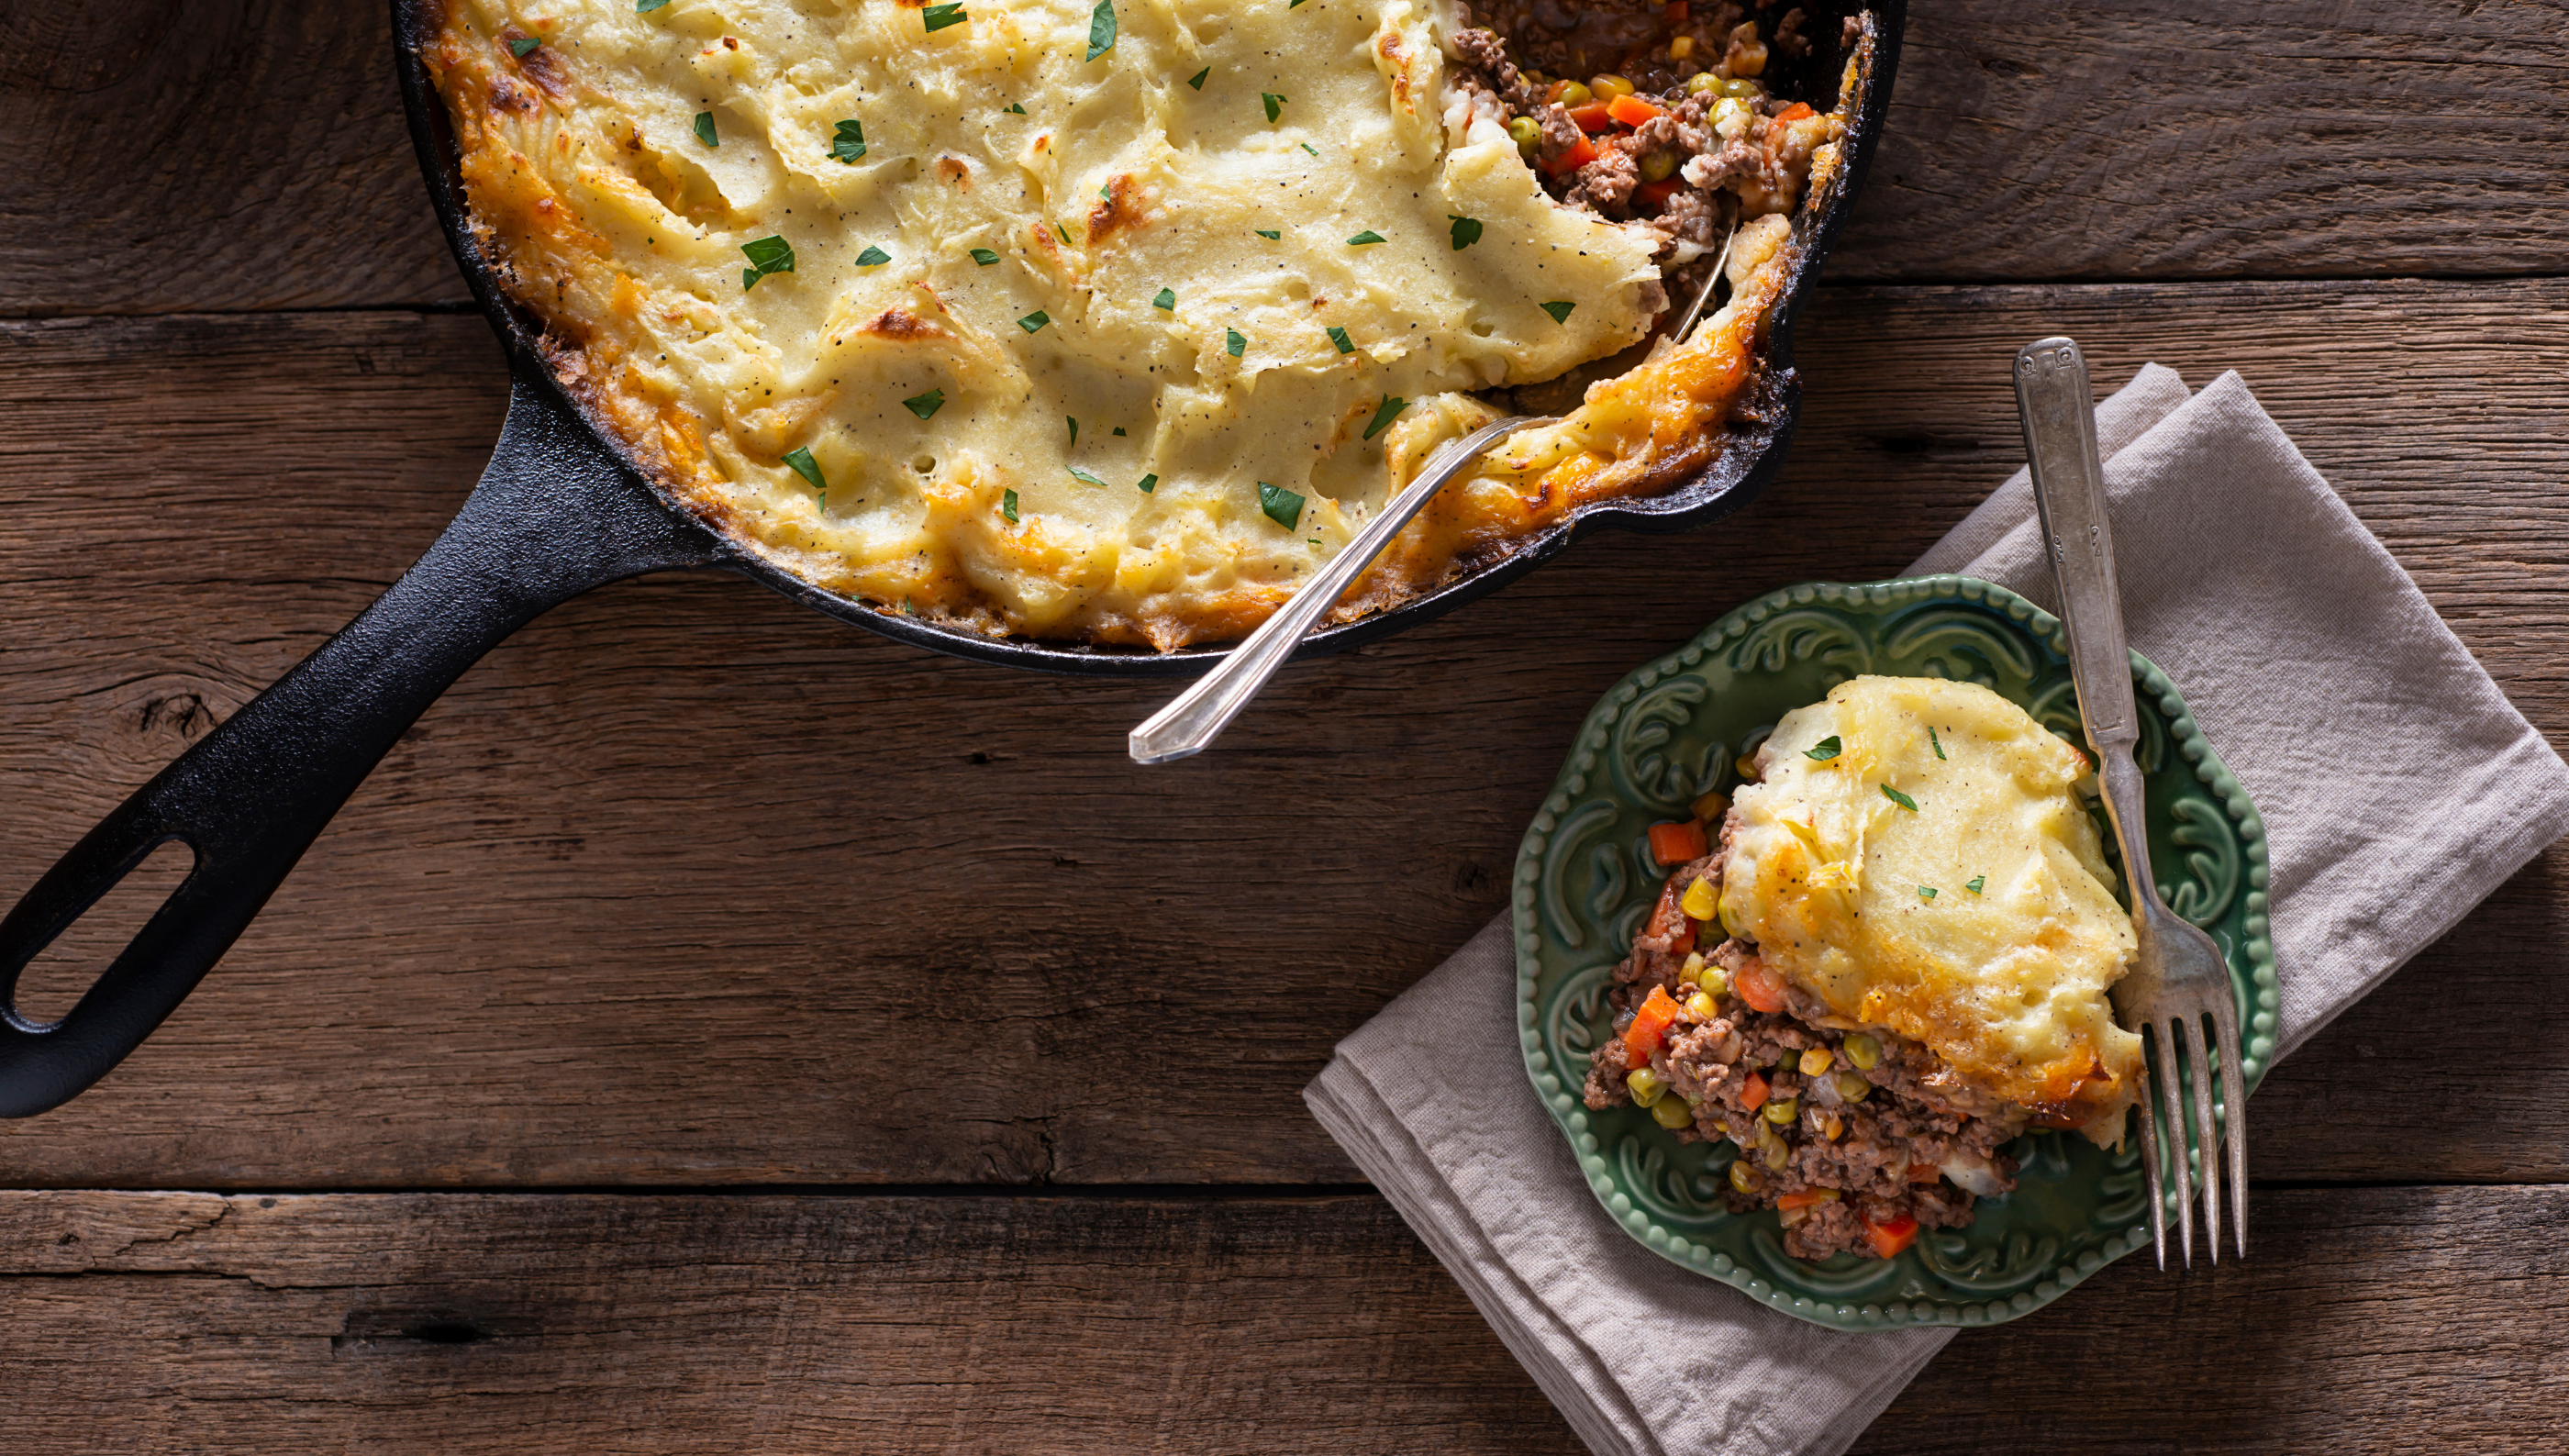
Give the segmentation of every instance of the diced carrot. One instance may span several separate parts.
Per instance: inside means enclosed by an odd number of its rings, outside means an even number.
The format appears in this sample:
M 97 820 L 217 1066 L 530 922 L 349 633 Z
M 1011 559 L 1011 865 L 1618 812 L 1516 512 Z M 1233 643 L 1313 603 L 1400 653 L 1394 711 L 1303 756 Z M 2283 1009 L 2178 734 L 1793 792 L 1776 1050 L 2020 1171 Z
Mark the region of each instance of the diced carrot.
M 1609 104 L 1593 102 L 1568 109 L 1568 116 L 1587 133 L 1601 133 L 1612 129 L 1614 122 Z
M 1742 962 L 1732 978 L 1733 988 L 1741 999 L 1756 1011 L 1770 1013 L 1782 1011 L 1785 1005 L 1784 986 L 1780 976 L 1759 959 L 1753 957 Z
M 1807 1190 L 1800 1193 L 1780 1195 L 1775 1202 L 1777 1209 L 1786 1210 L 1809 1207 L 1833 1201 L 1837 1196 L 1833 1190 Z
M 1761 1075 L 1751 1072 L 1745 1080 L 1740 1099 L 1745 1110 L 1754 1114 L 1769 1100 L 1770 1086 Z
M 1774 118 L 1776 122 L 1787 123 L 1811 117 L 1817 114 L 1807 104 L 1796 102 Z
M 1941 1170 L 1936 1165 L 1921 1163 L 1914 1163 L 1907 1169 L 1907 1181 L 1914 1183 L 1934 1183 L 1942 1177 Z
M 1644 928 L 1645 937 L 1666 943 L 1672 952 L 1681 955 L 1695 948 L 1695 922 L 1684 912 L 1680 889 L 1673 880 L 1665 886 Z
M 1624 126 L 1637 128 L 1664 114 L 1661 109 L 1635 96 L 1619 96 L 1607 103 L 1606 110 L 1613 121 Z
M 1544 165 L 1544 171 L 1556 177 L 1568 175 L 1596 160 L 1599 154 L 1594 147 L 1583 138 Z
M 1653 215 L 1663 210 L 1668 199 L 1682 185 L 1678 180 L 1672 178 L 1661 182 L 1644 184 L 1636 188 L 1632 200 L 1633 210 Z
M 1884 1223 L 1866 1225 L 1866 1232 L 1878 1257 L 1887 1260 L 1894 1258 L 1914 1243 L 1920 1233 L 1920 1226 L 1914 1217 L 1902 1215 Z
M 1664 24 L 1671 26 L 1683 25 L 1689 19 L 1689 5 L 1686 0 L 1673 0 L 1664 5 L 1662 15 Z
M 1654 824 L 1648 830 L 1649 842 L 1652 855 L 1661 866 L 1675 866 L 1700 858 L 1709 853 L 1705 829 L 1699 821 Z
M 1678 1008 L 1663 986 L 1654 985 L 1625 1033 L 1626 1065 L 1633 1070 L 1647 1066 L 1651 1055 L 1659 1048 L 1665 1031 L 1675 1018 Z

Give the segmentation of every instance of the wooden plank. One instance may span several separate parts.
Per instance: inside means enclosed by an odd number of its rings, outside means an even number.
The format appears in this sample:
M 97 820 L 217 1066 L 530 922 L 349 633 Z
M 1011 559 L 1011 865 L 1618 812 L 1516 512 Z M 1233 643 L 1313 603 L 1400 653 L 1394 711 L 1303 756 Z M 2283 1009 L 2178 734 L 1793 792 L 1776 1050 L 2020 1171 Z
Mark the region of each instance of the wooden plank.
M 553 613 L 469 674 L 388 759 L 226 962 L 137 1057 L 99 1089 L 55 1114 L 0 1129 L 0 1179 L 25 1186 L 371 1187 L 785 1183 L 1342 1181 L 1355 1176 L 1296 1098 L 1331 1046 L 1500 909 L 1516 842 L 1587 706 L 1623 673 L 1742 598 L 1792 580 L 1895 573 L 2016 464 L 2005 360 L 2018 342 L 2059 328 L 2086 339 L 2103 381 L 2157 357 L 2199 383 L 2235 364 L 2541 727 L 2569 736 L 2568 512 L 2551 503 L 2569 448 L 2549 364 L 2569 341 L 2569 282 L 1833 290 L 1803 335 L 1810 400 L 1794 463 L 1767 499 L 1725 525 L 1680 538 L 1598 537 L 1495 598 L 1387 643 L 1290 672 L 1212 755 L 1148 772 L 1124 762 L 1122 735 L 1167 689 L 1009 674 L 911 653 L 723 577 L 665 577 L 610 588 Z M 14 894 L 124 794 L 355 611 L 434 536 L 486 453 L 504 404 L 496 347 L 473 317 L 348 314 L 67 321 L 0 326 L 0 801 L 16 809 L 0 850 L 0 893 Z M 2569 888 L 2556 850 L 2278 1078 L 2261 1109 L 2257 1172 L 2270 1180 L 2569 1177 L 2569 1014 L 2555 994 Z
M 0 1442 L 51 1449 L 226 1452 L 486 1445 L 609 1452 L 1274 1450 L 1577 1453 L 1578 1442 L 1433 1260 L 1377 1199 L 1272 1199 L 637 1197 L 20 1193 L 0 1195 L 0 1357 L 13 1374 Z M 2256 1256 L 2181 1274 L 2126 1259 L 2046 1310 L 1997 1329 L 1962 1333 L 1859 1443 L 1859 1451 L 1933 1453 L 2044 1448 L 2097 1452 L 2549 1452 L 2569 1411 L 2569 1264 L 2553 1231 L 2569 1216 L 2569 1189 L 2308 1189 L 2261 1195 Z
M 2560 18 L 2551 6 L 2448 0 L 2409 5 L 2293 0 L 2229 7 L 2186 6 L 2153 0 L 2036 8 L 1991 0 L 1914 2 L 1886 141 L 1833 271 L 1842 279 L 1967 280 L 2556 273 L 2569 258 L 2562 208 L 2569 178 L 2558 166 Z
M 1997 0 L 1921 0 L 1915 6 L 1886 149 L 1835 265 L 1838 277 L 1873 280 L 2530 273 L 2561 270 L 2569 249 L 2563 174 L 2557 18 L 2545 5 L 2300 1 L 2210 9 L 2154 3 L 2029 8 Z M 0 167 L 13 182 L 0 204 L 0 310 L 12 315 L 401 304 L 461 300 L 465 291 L 429 212 L 401 119 L 382 4 L 313 7 L 249 0 L 173 7 L 147 0 L 111 0 L 74 9 L 21 5 L 0 16 Z
M 464 299 L 467 292 L 426 198 L 393 74 L 386 3 L 307 5 L 287 0 L 205 0 L 182 6 L 147 0 L 102 0 L 77 6 L 14 5 L 0 11 L 0 171 L 10 182 L 0 199 L 0 311 L 14 316 L 185 309 L 264 309 Z

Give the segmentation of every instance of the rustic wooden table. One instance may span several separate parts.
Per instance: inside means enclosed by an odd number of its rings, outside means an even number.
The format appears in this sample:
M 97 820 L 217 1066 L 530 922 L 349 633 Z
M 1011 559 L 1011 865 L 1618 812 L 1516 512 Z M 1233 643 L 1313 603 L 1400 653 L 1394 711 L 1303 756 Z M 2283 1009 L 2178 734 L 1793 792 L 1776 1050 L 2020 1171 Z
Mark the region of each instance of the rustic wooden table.
M 2108 386 L 2154 358 L 2199 384 L 2235 367 L 2536 723 L 2565 740 L 2569 267 L 2561 5 L 2496 1 L 2051 6 L 1918 0 L 1885 153 L 1801 336 L 1808 408 L 1789 471 L 1733 523 L 1678 539 L 1597 538 L 1497 597 L 1381 646 L 1293 670 L 1209 757 L 1145 773 L 1123 759 L 1123 733 L 1166 689 L 971 670 L 846 629 L 733 578 L 667 575 L 603 589 L 541 620 L 468 675 L 395 750 L 216 973 L 136 1058 L 78 1102 L 0 1131 L 0 1446 L 76 1450 L 515 1449 L 607 1452 L 1005 1450 L 1576 1451 L 1572 1434 L 1416 1240 L 1305 1115 L 1297 1094 L 1333 1044 L 1497 911 L 1516 840 L 1596 694 L 1732 603 L 1782 582 L 1896 572 L 2018 464 L 2007 358 L 2041 333 L 2076 334 Z M 434 537 L 481 469 L 503 411 L 504 366 L 433 225 L 400 123 L 381 4 L 107 1 L 0 12 L 0 887 L 12 897 L 97 817 L 376 595 Z M 2569 852 L 2552 851 L 2274 1075 L 2258 1102 L 2255 1257 L 2177 1277 L 2129 1260 L 2034 1317 L 1957 1339 L 1859 1449 L 2554 1451 L 2568 1413 Z M 40 1009 L 77 979 L 49 961 L 31 992 Z

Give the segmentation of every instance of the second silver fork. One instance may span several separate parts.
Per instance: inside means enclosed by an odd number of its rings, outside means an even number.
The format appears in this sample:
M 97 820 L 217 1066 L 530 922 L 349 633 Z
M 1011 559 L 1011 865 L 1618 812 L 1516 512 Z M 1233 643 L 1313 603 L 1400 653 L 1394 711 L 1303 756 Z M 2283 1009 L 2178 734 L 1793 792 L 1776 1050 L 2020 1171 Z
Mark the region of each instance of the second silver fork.
M 2166 1170 L 2174 1176 L 2181 1256 L 2190 1267 L 2196 1167 L 2190 1157 L 2185 1090 L 2190 1080 L 2203 1213 L 2212 1260 L 2218 1262 L 2222 1220 L 2221 1175 L 2226 1164 L 2235 1245 L 2245 1257 L 2245 1099 L 2235 992 L 2225 957 L 2210 935 L 2167 909 L 2156 886 L 2146 839 L 2142 777 L 2133 757 L 2139 724 L 2111 545 L 2088 373 L 2075 342 L 2056 336 L 2025 346 L 2016 358 L 2015 381 L 2036 505 L 2058 585 L 2076 696 L 2087 737 L 2098 756 L 2098 783 L 2126 872 L 2137 941 L 2136 961 L 2112 992 L 2121 1020 L 2146 1040 L 2168 1139 L 2164 1163 L 2148 1098 L 2137 1112 L 2158 1266 L 2166 1267 Z M 2216 1060 L 2222 1103 L 2217 1111 L 2212 1088 Z M 2208 1057 L 2204 1021 L 2212 1022 L 2212 1056 Z

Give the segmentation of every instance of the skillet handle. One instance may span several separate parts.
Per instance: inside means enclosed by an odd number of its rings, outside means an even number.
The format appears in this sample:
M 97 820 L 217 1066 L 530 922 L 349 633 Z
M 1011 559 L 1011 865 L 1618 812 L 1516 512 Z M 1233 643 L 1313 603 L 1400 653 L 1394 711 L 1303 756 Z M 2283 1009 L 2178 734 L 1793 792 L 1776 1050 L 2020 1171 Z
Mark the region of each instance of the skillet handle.
M 666 510 L 641 482 L 610 458 L 547 383 L 517 370 L 508 418 L 490 466 L 446 533 L 378 601 L 130 797 L 48 871 L 0 922 L 0 1116 L 27 1117 L 59 1105 L 102 1078 L 162 1022 L 227 950 L 371 768 L 440 693 L 487 651 L 538 614 L 596 585 L 648 570 L 710 563 L 718 553 L 712 534 Z M 29 962 L 160 846 L 176 840 L 194 851 L 193 869 L 65 1017 L 47 1025 L 16 1012 L 16 985 Z

